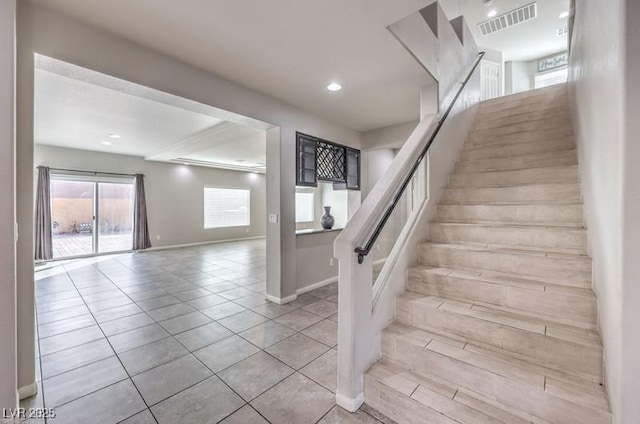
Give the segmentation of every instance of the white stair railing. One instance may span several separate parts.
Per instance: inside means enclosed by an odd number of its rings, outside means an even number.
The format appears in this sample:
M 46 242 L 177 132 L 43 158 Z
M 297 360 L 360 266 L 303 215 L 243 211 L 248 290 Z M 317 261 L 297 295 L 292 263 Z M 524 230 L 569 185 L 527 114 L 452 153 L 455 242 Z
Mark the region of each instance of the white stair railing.
M 427 118 L 421 121 L 400 150 L 383 176 L 373 188 L 360 207 L 335 241 L 334 253 L 339 262 L 339 281 L 338 364 L 336 402 L 342 407 L 353 412 L 364 402 L 364 372 L 380 357 L 380 332 L 374 324 L 373 258 L 369 254 L 403 196 L 407 187 L 416 174 L 454 106 L 477 68 L 485 52 L 481 51 L 475 59 L 454 92 L 449 95 L 454 97 L 447 107 L 433 119 Z M 399 253 L 398 244 L 403 243 L 415 222 L 415 214 L 407 220 L 392 250 L 392 255 Z M 379 275 L 388 275 L 390 267 L 394 266 L 395 258 L 388 257 Z M 384 289 L 384 281 L 375 285 L 377 298 Z

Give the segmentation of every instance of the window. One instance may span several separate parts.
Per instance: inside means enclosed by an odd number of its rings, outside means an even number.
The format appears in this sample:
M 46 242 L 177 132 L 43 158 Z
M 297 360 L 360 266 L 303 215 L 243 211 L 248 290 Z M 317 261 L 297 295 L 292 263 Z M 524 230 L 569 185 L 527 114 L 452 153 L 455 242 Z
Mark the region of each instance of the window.
M 534 88 L 536 89 L 567 82 L 568 76 L 568 70 L 565 66 L 565 68 L 544 73 L 535 75 L 534 78 Z
M 225 227 L 246 226 L 250 225 L 250 190 L 204 187 L 204 229 Z
M 314 193 L 306 193 L 302 192 L 295 194 L 295 201 L 296 223 L 310 222 L 314 221 Z

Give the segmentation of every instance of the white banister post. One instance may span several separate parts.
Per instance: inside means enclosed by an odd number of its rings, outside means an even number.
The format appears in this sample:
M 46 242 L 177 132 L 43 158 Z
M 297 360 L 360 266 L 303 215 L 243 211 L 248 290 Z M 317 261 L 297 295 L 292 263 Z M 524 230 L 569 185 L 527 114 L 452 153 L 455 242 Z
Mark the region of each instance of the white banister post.
M 372 298 L 373 268 L 371 256 L 366 256 L 362 264 L 358 264 L 353 245 L 346 243 L 335 246 L 339 261 L 339 286 L 338 295 L 339 299 L 338 316 L 338 362 L 336 401 L 339 406 L 351 412 L 356 411 L 364 401 L 364 373 L 371 364 L 373 355 L 373 362 L 377 359 L 374 346 L 374 338 L 372 326 Z

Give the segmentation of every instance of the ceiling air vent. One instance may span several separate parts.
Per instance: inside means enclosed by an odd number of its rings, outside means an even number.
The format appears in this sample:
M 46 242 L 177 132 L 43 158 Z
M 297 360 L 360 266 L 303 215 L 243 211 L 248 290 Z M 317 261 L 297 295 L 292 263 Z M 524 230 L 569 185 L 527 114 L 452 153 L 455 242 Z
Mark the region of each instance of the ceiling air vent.
M 500 31 L 533 19 L 537 17 L 537 3 L 534 2 L 478 24 L 478 28 L 481 34 L 484 36 Z

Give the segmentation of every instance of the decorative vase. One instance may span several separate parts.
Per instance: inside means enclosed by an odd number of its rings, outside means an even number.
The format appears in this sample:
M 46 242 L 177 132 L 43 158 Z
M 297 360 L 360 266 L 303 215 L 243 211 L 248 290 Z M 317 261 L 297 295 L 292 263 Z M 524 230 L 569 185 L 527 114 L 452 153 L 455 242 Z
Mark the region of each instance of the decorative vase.
M 323 229 L 328 230 L 332 228 L 334 224 L 334 218 L 330 213 L 331 206 L 326 206 L 324 207 L 325 213 L 321 218 L 320 222 Z

